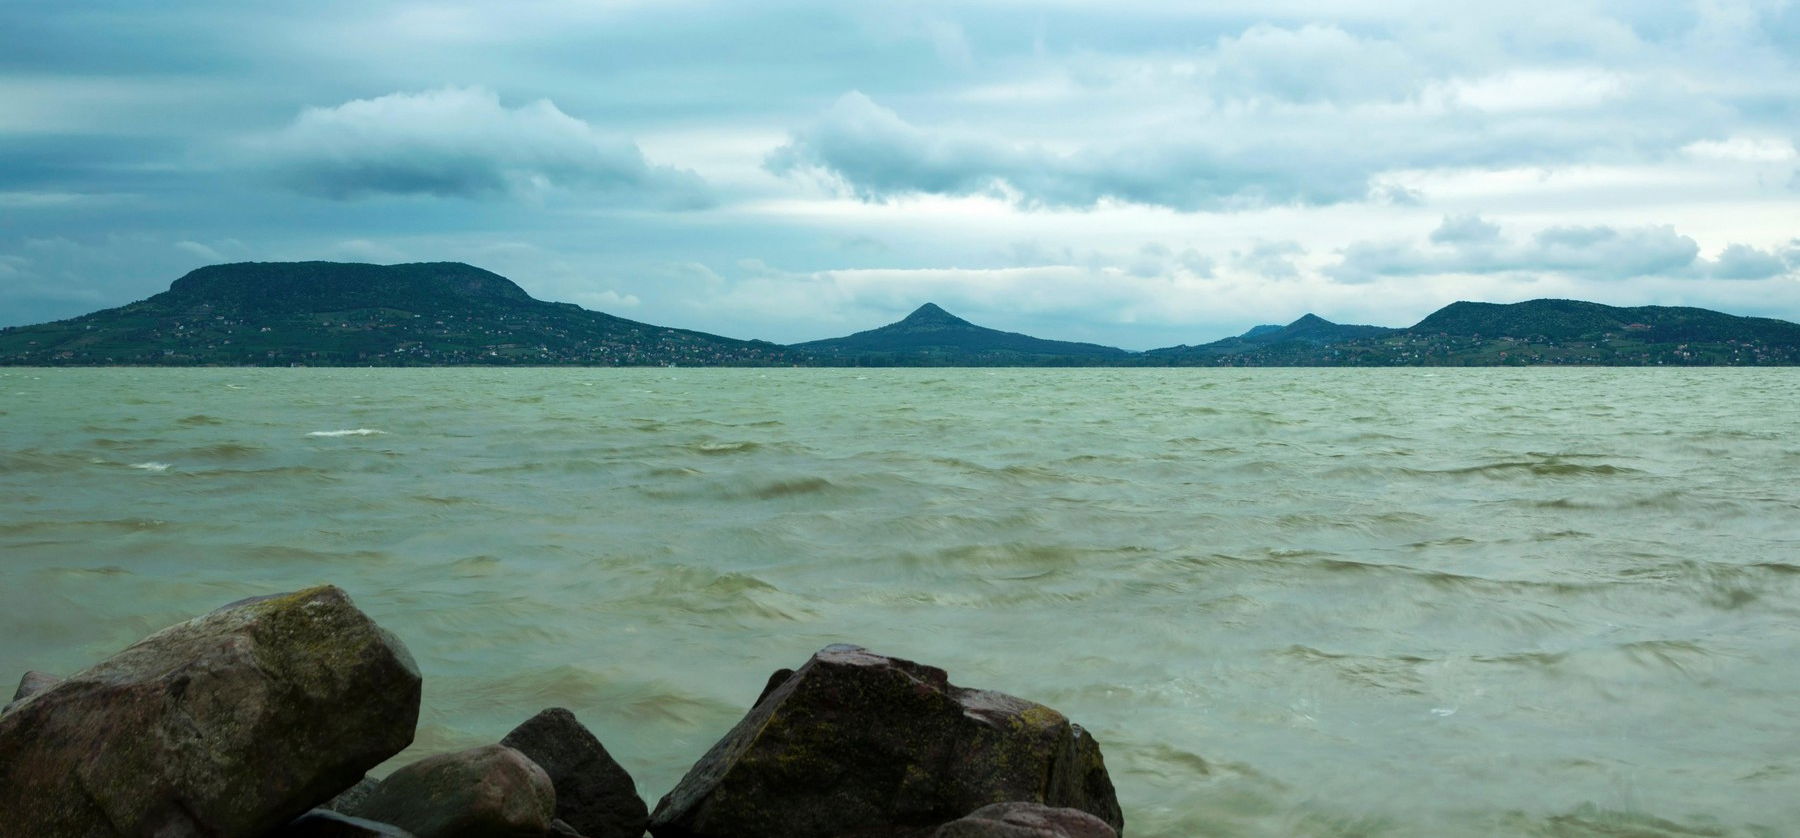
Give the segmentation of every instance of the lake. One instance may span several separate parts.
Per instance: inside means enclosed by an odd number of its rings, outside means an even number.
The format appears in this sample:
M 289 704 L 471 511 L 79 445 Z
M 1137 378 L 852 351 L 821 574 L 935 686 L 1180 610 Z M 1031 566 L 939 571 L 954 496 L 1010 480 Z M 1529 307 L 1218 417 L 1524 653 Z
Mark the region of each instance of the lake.
M 1133 836 L 1757 836 L 1791 834 L 1800 820 L 1800 412 L 1800 369 L 1085 370 L 803 369 L 14 369 L 0 370 L 0 679 L 34 668 L 69 674 L 157 629 L 245 596 L 332 582 L 410 646 L 426 678 L 418 741 L 404 758 L 490 742 L 546 705 L 571 707 L 631 772 L 650 805 L 746 710 L 773 669 L 796 666 L 827 643 L 850 642 L 946 668 L 953 683 L 1014 693 L 1062 710 L 1100 740 Z

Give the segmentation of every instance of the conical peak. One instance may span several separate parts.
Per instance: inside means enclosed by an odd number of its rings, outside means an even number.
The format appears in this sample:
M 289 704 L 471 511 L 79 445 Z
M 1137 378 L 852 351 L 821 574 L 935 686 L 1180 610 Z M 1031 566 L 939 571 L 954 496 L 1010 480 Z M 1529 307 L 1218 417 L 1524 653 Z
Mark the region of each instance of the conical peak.
M 933 303 L 927 302 L 899 322 L 912 325 L 929 324 L 964 324 L 968 322 L 951 314 Z
M 1288 328 L 1325 326 L 1336 325 L 1331 322 L 1312 313 L 1308 313 L 1288 325 Z

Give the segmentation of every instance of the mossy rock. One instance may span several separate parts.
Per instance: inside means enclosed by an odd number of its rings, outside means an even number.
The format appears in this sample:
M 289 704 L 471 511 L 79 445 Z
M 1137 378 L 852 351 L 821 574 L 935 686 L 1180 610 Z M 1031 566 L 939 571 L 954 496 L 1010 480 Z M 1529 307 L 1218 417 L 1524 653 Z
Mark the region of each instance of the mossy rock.
M 404 646 L 358 610 L 342 590 L 327 586 L 289 594 L 245 600 L 154 634 L 97 665 L 23 698 L 0 715 L 0 805 L 8 832 L 37 838 L 163 835 L 255 836 L 279 827 L 352 785 L 369 769 L 411 744 L 419 709 L 420 675 Z

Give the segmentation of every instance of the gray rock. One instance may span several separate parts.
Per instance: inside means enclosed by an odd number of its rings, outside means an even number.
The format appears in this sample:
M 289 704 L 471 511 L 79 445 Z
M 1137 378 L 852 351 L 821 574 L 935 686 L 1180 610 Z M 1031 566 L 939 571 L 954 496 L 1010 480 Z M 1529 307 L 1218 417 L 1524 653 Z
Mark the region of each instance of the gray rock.
M 1084 810 L 1119 830 L 1124 822 L 1099 749 L 1092 737 L 1051 708 L 1005 694 L 955 687 L 941 669 L 842 645 L 827 647 L 764 696 L 742 721 L 714 746 L 657 806 L 649 829 L 659 838 L 829 838 L 852 834 L 867 838 L 921 835 L 992 802 L 1025 801 Z
M 415 838 L 409 833 L 393 825 L 350 816 L 337 812 L 324 809 L 315 809 L 269 834 L 265 838 Z
M 25 672 L 12 698 L 15 702 L 42 691 L 62 681 L 64 679 L 39 671 L 34 670 Z
M 648 808 L 637 793 L 632 777 L 611 757 L 600 742 L 567 709 L 551 707 L 523 723 L 501 740 L 501 744 L 518 750 L 544 770 L 554 785 L 556 797 L 556 817 L 587 838 L 642 838 L 648 823 Z
M 944 825 L 935 832 L 933 838 L 1119 838 L 1113 827 L 1089 813 L 1069 808 L 1056 808 L 1028 802 L 1005 802 L 983 807 L 963 818 Z
M 506 836 L 541 836 L 549 830 L 556 806 L 554 787 L 542 768 L 513 748 L 495 744 L 429 757 L 402 768 L 386 778 L 358 808 L 358 816 L 398 826 L 421 838 L 500 838 Z
M 357 815 L 361 806 L 379 785 L 380 781 L 372 777 L 364 777 L 325 803 L 318 808 L 353 816 Z
M 404 646 L 358 610 L 342 590 L 326 586 L 289 594 L 245 600 L 159 632 L 102 662 L 26 699 L 0 718 L 0 812 L 4 812 L 8 836 L 257 836 L 286 824 L 347 786 L 411 742 L 419 708 L 420 677 Z
M 41 692 L 63 680 L 52 675 L 34 670 L 25 673 L 20 682 L 11 701 L 0 707 L 0 715 L 9 712 L 27 698 Z

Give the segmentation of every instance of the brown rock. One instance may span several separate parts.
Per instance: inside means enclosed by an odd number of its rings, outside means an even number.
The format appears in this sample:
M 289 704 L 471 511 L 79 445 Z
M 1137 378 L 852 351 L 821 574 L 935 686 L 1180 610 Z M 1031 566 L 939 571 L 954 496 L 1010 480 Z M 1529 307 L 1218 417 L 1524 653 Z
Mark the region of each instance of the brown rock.
M 1006 802 L 983 807 L 963 818 L 944 825 L 934 833 L 933 838 L 1119 838 L 1113 827 L 1093 815 L 1076 809 L 1051 807 L 1036 803 Z
M 244 600 L 155 634 L 88 669 L 31 696 L 0 717 L 0 809 L 10 836 L 257 836 L 283 825 L 355 782 L 364 772 L 410 744 L 419 707 L 420 677 L 405 647 L 366 616 L 336 587 L 319 587 L 296 593 Z
M 541 836 L 550 829 L 555 809 L 555 791 L 550 779 L 540 767 L 513 748 L 496 744 L 426 758 L 393 772 L 358 808 L 357 816 L 398 826 L 421 838 L 508 838 L 512 836 Z
M 827 647 L 768 693 L 732 731 L 716 744 L 657 806 L 649 829 L 659 838 L 828 838 L 849 834 L 874 837 L 922 834 L 992 802 L 1025 801 L 1085 810 L 1117 829 L 1123 821 L 1098 745 L 1086 732 L 1049 707 L 999 693 L 955 687 L 940 669 L 843 645 Z

